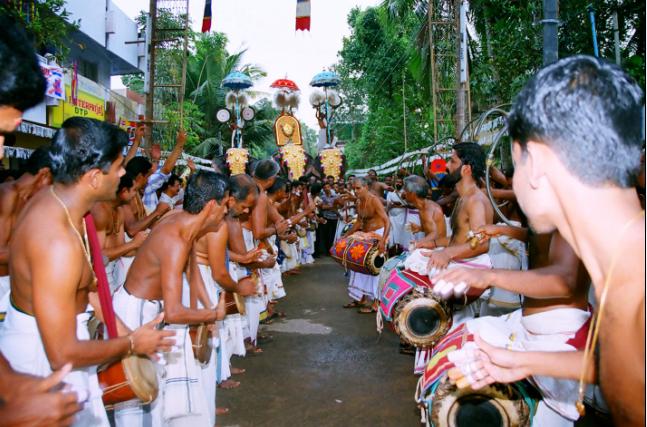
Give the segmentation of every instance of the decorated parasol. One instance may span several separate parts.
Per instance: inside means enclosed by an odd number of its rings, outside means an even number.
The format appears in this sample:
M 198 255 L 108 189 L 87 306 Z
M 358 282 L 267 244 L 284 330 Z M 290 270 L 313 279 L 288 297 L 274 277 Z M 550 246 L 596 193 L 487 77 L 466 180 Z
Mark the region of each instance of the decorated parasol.
M 253 86 L 253 82 L 249 76 L 243 73 L 238 71 L 234 71 L 229 74 L 224 78 L 222 82 L 222 86 L 232 90 L 237 90 L 246 89 Z
M 340 79 L 336 72 L 330 71 L 324 71 L 315 75 L 310 82 L 310 86 L 317 87 L 325 87 L 323 88 L 334 87 L 340 84 Z
M 443 159 L 435 159 L 430 163 L 429 167 L 430 171 L 434 173 L 435 174 L 445 174 L 446 172 L 446 161 Z
M 271 88 L 282 89 L 292 91 L 298 91 L 300 90 L 296 83 L 289 79 L 285 78 L 283 79 L 279 79 L 274 81 L 270 86 Z

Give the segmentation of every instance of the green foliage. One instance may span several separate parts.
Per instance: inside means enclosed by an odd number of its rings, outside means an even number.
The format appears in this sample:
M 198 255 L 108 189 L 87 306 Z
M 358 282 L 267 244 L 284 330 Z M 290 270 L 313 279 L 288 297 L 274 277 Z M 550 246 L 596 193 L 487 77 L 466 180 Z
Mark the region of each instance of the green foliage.
M 65 8 L 66 0 L 53 0 L 25 1 L 10 0 L 0 3 L 0 13 L 7 14 L 17 21 L 27 32 L 32 38 L 35 47 L 40 54 L 53 53 L 59 63 L 66 59 L 69 49 L 66 45 L 70 33 L 78 28 L 78 22 L 70 20 L 70 14 Z
M 363 10 L 356 8 L 349 13 L 347 19 L 352 34 L 344 39 L 338 62 L 334 67 L 342 79 L 340 87 L 344 101 L 333 126 L 339 139 L 345 141 L 348 166 L 354 168 L 377 165 L 403 153 L 403 134 L 402 88 L 404 80 L 409 151 L 431 144 L 433 139 L 433 116 L 430 87 L 430 57 L 429 53 L 428 0 L 384 0 L 380 5 Z M 497 105 L 511 102 L 518 91 L 542 65 L 542 1 L 482 0 L 469 2 L 469 56 L 472 117 L 476 118 L 481 113 Z M 571 0 L 559 2 L 559 57 L 581 54 L 593 55 L 591 28 L 587 7 L 590 3 L 594 7 L 600 56 L 610 61 L 615 61 L 612 15 L 617 10 L 622 63 L 623 68 L 645 89 L 645 2 L 638 0 Z M 438 110 L 437 114 L 444 122 L 438 129 L 439 139 L 453 134 L 453 111 Z M 455 45 L 454 35 L 435 29 L 434 36 L 437 52 L 445 45 L 446 51 L 451 52 Z M 451 0 L 432 0 L 434 17 L 448 13 L 455 2 Z M 453 71 L 440 69 L 438 73 L 439 86 L 449 88 L 455 86 Z M 444 96 L 450 101 L 454 93 L 446 92 Z

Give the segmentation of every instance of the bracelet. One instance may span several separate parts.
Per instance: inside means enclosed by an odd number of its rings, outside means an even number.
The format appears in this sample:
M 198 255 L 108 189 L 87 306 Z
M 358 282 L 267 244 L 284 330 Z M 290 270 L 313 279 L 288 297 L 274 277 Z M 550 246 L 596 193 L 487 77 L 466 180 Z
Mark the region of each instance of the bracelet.
M 127 335 L 127 336 L 129 340 L 129 349 L 127 355 L 128 356 L 134 354 L 134 340 L 132 336 L 132 334 Z

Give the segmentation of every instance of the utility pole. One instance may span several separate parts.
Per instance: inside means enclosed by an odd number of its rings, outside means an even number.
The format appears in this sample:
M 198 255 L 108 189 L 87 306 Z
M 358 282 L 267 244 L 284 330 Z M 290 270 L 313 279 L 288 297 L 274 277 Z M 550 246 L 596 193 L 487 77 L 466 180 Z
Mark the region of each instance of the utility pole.
M 467 67 L 466 48 L 466 40 L 464 40 L 465 32 L 464 26 L 466 25 L 463 18 L 464 8 L 462 0 L 455 0 L 454 11 L 455 9 L 457 51 L 456 84 L 456 124 L 455 133 L 457 142 L 461 142 L 461 134 L 466 125 L 465 114 L 466 91 L 465 86 L 466 80 L 464 76 Z
M 405 89 L 405 74 L 403 70 L 402 75 L 402 90 L 403 112 L 403 125 L 404 147 L 404 153 L 406 153 L 408 149 L 407 132 L 406 110 Z
M 145 148 L 150 148 L 152 141 L 152 130 L 154 119 L 154 93 L 155 71 L 155 42 L 156 36 L 155 31 L 157 15 L 157 4 L 156 0 L 149 0 L 149 14 L 147 18 L 147 25 L 146 32 L 147 44 L 146 48 L 148 61 L 147 65 L 146 82 L 144 89 L 146 94 L 146 106 L 145 117 L 147 124 L 145 132 Z
M 543 8 L 544 18 L 541 22 L 543 25 L 543 66 L 556 62 L 558 59 L 558 26 L 559 22 L 558 17 L 558 0 L 543 0 Z

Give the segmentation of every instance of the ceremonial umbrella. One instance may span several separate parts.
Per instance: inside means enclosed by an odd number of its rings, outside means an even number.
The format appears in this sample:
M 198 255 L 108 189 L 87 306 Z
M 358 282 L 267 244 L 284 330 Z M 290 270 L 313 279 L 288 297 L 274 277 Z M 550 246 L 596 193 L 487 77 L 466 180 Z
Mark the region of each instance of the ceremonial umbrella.
M 324 88 L 337 86 L 340 82 L 340 78 L 335 72 L 329 71 L 324 71 L 315 75 L 311 80 L 310 85 L 314 87 L 324 87 Z
M 293 91 L 298 91 L 300 90 L 298 86 L 297 86 L 295 82 L 289 79 L 285 78 L 286 79 L 279 79 L 273 82 L 270 86 L 272 88 L 283 89 L 287 89 Z
M 431 171 L 432 172 L 436 174 L 445 174 L 447 169 L 446 166 L 446 161 L 443 159 L 434 159 L 431 163 L 429 167 Z
M 249 76 L 241 72 L 235 71 L 226 76 L 223 80 L 221 85 L 227 88 L 233 90 L 247 89 L 253 85 L 252 81 Z

